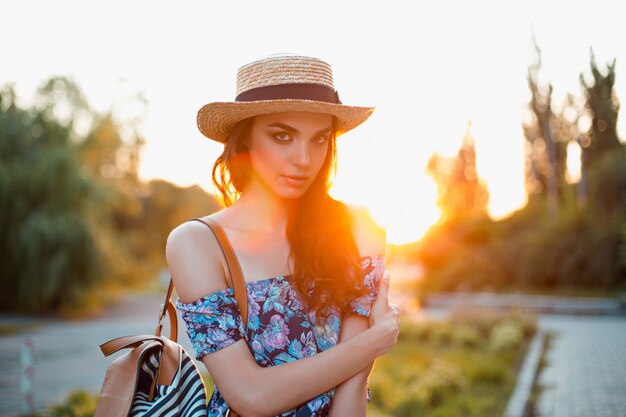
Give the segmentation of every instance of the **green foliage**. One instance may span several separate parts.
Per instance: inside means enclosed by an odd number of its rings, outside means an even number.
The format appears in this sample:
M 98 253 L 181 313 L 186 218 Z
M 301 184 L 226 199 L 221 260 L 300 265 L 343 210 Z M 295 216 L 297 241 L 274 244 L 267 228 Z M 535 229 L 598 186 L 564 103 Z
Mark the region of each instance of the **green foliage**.
M 402 322 L 399 342 L 391 352 L 377 360 L 370 381 L 372 401 L 368 415 L 379 416 L 498 416 L 502 414 L 516 378 L 516 370 L 530 340 L 536 332 L 536 318 L 522 311 L 502 311 L 482 309 L 455 310 L 445 321 Z M 495 338 L 506 340 L 506 346 L 494 350 L 490 337 L 493 333 Z
M 605 213 L 609 215 L 622 214 L 626 214 L 626 145 L 621 145 L 599 156 L 594 163 L 589 167 L 588 174 L 588 201 L 590 208 L 596 215 L 601 216 Z
M 491 329 L 489 340 L 489 348 L 494 351 L 499 351 L 512 349 L 518 346 L 523 336 L 523 332 L 521 328 L 513 323 L 502 323 Z
M 626 241 L 622 226 L 626 220 L 626 176 L 626 146 L 602 157 L 590 168 L 588 177 L 589 199 L 587 206 L 582 206 L 572 197 L 564 200 L 557 218 L 548 217 L 546 203 L 536 202 L 529 205 L 505 219 L 496 222 L 489 220 L 469 220 L 441 225 L 428 231 L 416 253 L 416 257 L 427 270 L 419 291 L 450 290 L 559 289 L 591 289 L 606 291 L 626 287 L 626 270 L 624 263 Z M 572 185 L 567 190 L 573 196 Z
M 540 223 L 523 234 L 513 237 L 507 258 L 511 260 L 511 271 L 515 276 L 518 284 L 525 287 L 564 288 L 570 287 L 611 288 L 619 283 L 616 269 L 619 220 L 612 216 L 587 211 L 573 210 L 565 213 L 557 221 Z
M 54 405 L 48 408 L 44 414 L 45 417 L 92 417 L 95 412 L 97 400 L 97 395 L 95 395 L 83 390 L 77 390 L 72 392 L 64 403 L 58 405 Z
M 474 348 L 481 344 L 482 338 L 480 332 L 476 328 L 471 325 L 467 324 L 461 324 L 452 335 L 452 343 L 461 347 Z
M 0 94 L 0 309 L 32 313 L 53 312 L 78 313 L 96 308 L 115 297 L 116 292 L 123 287 L 143 285 L 165 266 L 164 248 L 167 235 L 175 226 L 192 217 L 203 216 L 219 208 L 217 202 L 198 187 L 180 188 L 162 181 L 140 182 L 137 175 L 140 148 L 145 141 L 129 125 L 121 126 L 114 120 L 113 113 L 99 114 L 90 109 L 79 88 L 68 78 L 54 77 L 43 84 L 31 108 L 20 108 L 16 103 L 16 96 L 11 87 L 3 87 Z
M 425 413 L 430 409 L 442 403 L 446 397 L 454 394 L 462 389 L 467 385 L 467 381 L 460 369 L 456 364 L 443 360 L 440 358 L 435 358 L 430 365 L 424 372 L 399 388 L 401 392 L 397 394 L 400 399 L 393 409 L 400 415 L 412 415 L 415 413 Z
M 4 89 L 0 95 L 0 210 L 3 214 L 0 218 L 0 300 L 3 309 L 29 311 L 37 311 L 61 308 L 78 300 L 86 289 L 99 279 L 96 251 L 85 217 L 86 202 L 95 186 L 88 178 L 78 175 L 79 161 L 70 139 L 72 134 L 70 128 L 47 118 L 43 111 L 27 111 L 16 106 L 13 92 L 9 89 Z

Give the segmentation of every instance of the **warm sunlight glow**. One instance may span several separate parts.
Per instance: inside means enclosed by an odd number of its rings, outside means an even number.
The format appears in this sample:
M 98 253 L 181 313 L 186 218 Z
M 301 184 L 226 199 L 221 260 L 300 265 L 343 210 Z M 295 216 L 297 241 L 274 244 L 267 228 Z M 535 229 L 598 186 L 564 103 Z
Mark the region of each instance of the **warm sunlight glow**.
M 372 186 L 363 189 L 358 182 L 339 185 L 331 190 L 331 195 L 349 204 L 364 206 L 377 224 L 386 230 L 388 243 L 398 245 L 415 241 L 421 238 L 428 228 L 436 222 L 440 214 L 436 204 L 436 187 L 431 183 L 426 182 L 421 183 L 415 182 L 403 185 L 410 189 L 418 190 L 421 192 L 410 193 L 399 188 L 393 189 L 383 189 Z
M 338 174 L 331 195 L 347 203 L 364 206 L 386 231 L 389 243 L 399 244 L 417 240 L 440 218 L 435 182 L 424 170 L 431 155 L 436 152 L 448 158 L 457 152 L 470 119 L 475 140 L 477 174 L 486 183 L 489 194 L 488 211 L 495 220 L 525 205 L 523 120 L 530 95 L 527 82 L 531 37 L 534 33 L 542 50 L 542 78 L 554 87 L 552 98 L 557 108 L 568 94 L 580 95 L 579 73 L 589 73 L 589 47 L 593 47 L 599 65 L 617 58 L 616 96 L 623 100 L 626 94 L 623 72 L 626 50 L 623 46 L 624 25 L 618 20 L 606 19 L 602 11 L 609 6 L 570 8 L 566 2 L 550 4 L 536 0 L 489 12 L 489 16 L 473 5 L 430 3 L 415 14 L 409 5 L 354 9 L 354 2 L 336 2 L 331 5 L 336 16 L 359 16 L 334 25 L 332 30 L 320 30 L 319 22 L 327 22 L 327 6 L 308 10 L 305 19 L 286 18 L 295 10 L 290 2 L 274 9 L 279 25 L 267 25 L 255 17 L 264 12 L 263 3 L 251 3 L 239 26 L 245 29 L 233 33 L 230 19 L 219 19 L 207 26 L 205 17 L 238 15 L 238 3 L 206 2 L 194 6 L 182 24 L 170 20 L 171 8 L 151 6 L 151 20 L 143 21 L 141 43 L 136 43 L 136 18 L 146 13 L 143 2 L 114 2 L 115 7 L 103 8 L 100 21 L 84 20 L 93 26 L 77 27 L 74 17 L 93 13 L 85 2 L 70 1 L 72 13 L 60 15 L 54 2 L 11 2 L 10 18 L 0 25 L 0 35 L 7 39 L 21 33 L 15 42 L 0 43 L 2 62 L 0 80 L 14 84 L 18 95 L 28 101 L 42 81 L 54 75 L 70 76 L 79 84 L 90 104 L 101 113 L 111 109 L 120 122 L 136 128 L 146 141 L 141 153 L 140 174 L 141 179 L 161 178 L 183 186 L 196 184 L 211 192 L 211 169 L 222 147 L 199 134 L 195 119 L 198 108 L 210 101 L 230 101 L 234 98 L 236 69 L 241 65 L 276 52 L 292 52 L 319 57 L 332 64 L 334 81 L 343 103 L 377 107 L 370 120 L 338 140 Z M 575 181 L 580 175 L 580 148 L 568 146 L 568 181 Z M 584 135 L 591 125 L 590 114 L 578 120 L 584 146 L 590 139 Z M 118 19 L 121 6 L 126 17 L 115 31 L 108 31 L 105 23 Z M 207 39 L 218 39 L 229 32 L 228 42 L 213 42 L 205 55 Z M 41 33 L 45 33 L 48 43 L 60 48 L 41 48 Z M 626 118 L 619 117 L 618 132 L 626 132 Z M 39 31 L 24 31 L 24 21 Z M 164 33 L 162 22 L 169 22 L 172 30 Z M 143 103 L 147 104 L 132 109 L 128 103 Z M 76 37 L 78 32 L 90 35 Z
M 576 143 L 570 142 L 567 147 L 567 161 L 566 180 L 570 183 L 574 183 L 579 181 L 581 177 L 581 150 L 580 146 Z
M 330 195 L 348 204 L 353 204 L 365 207 L 378 225 L 386 229 L 388 243 L 395 244 L 409 243 L 418 240 L 439 218 L 439 210 L 436 205 L 437 193 L 436 186 L 424 170 L 429 153 L 425 150 L 420 150 L 420 143 L 411 143 L 410 139 L 389 134 L 383 135 L 370 134 L 363 128 L 359 135 L 356 130 L 338 139 L 338 172 Z M 376 119 L 372 118 L 371 125 L 376 127 Z

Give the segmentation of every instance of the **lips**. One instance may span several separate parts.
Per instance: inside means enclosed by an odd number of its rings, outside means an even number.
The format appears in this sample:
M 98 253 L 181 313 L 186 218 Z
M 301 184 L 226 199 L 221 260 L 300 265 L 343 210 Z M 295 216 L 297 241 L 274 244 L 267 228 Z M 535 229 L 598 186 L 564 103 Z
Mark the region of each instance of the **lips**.
M 308 176 L 292 175 L 283 175 L 283 177 L 285 181 L 288 185 L 295 186 L 299 186 L 303 185 L 307 182 L 309 178 Z

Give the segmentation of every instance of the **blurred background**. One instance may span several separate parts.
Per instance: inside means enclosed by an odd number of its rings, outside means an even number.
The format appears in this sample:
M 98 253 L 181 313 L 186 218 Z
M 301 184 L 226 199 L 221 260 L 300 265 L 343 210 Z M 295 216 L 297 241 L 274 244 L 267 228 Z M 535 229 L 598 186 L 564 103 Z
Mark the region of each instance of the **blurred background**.
M 374 415 L 503 415 L 532 341 L 540 336 L 543 366 L 551 379 L 547 356 L 559 349 L 558 332 L 571 324 L 542 319 L 546 312 L 601 320 L 587 329 L 606 329 L 607 334 L 623 334 L 626 274 L 626 121 L 619 117 L 620 102 L 626 95 L 626 21 L 613 1 L 442 2 L 423 4 L 404 2 L 189 2 L 181 3 L 40 1 L 0 2 L 0 252 L 0 374 L 5 406 L 0 414 L 40 412 L 75 388 L 98 389 L 104 360 L 83 383 L 64 386 L 30 402 L 21 399 L 38 380 L 15 385 L 21 376 L 19 351 L 61 323 L 78 327 L 111 314 L 115 306 L 148 305 L 159 298 L 168 277 L 164 244 L 170 231 L 188 218 L 204 216 L 219 209 L 209 175 L 222 146 L 203 137 L 196 128 L 196 112 L 206 102 L 234 100 L 236 68 L 272 53 L 289 52 L 320 57 L 332 64 L 337 88 L 343 103 L 378 107 L 368 122 L 339 139 L 338 170 L 331 194 L 339 200 L 363 208 L 371 220 L 388 231 L 387 262 L 395 298 L 411 323 L 395 356 L 376 367 L 372 381 Z M 533 396 L 524 407 L 538 415 L 569 415 L 544 393 L 541 398 L 537 375 Z M 32 361 L 47 370 L 45 347 L 35 347 Z M 107 338 L 94 331 L 83 345 L 95 348 Z M 624 403 L 604 407 L 606 415 L 626 415 Z M 155 308 L 136 322 L 151 329 Z M 609 347 L 610 352 L 626 353 L 623 337 Z M 406 363 L 409 357 L 416 363 L 399 374 L 393 363 Z M 626 385 L 621 379 L 615 395 L 605 394 L 615 404 Z M 467 313 L 468 304 L 491 310 Z M 63 340 L 57 340 L 55 350 L 62 357 Z M 489 400 L 475 400 L 491 390 Z M 455 401 L 459 408 L 440 408 Z M 610 326 L 599 318 L 611 316 Z M 483 293 L 494 297 L 468 298 Z M 77 402 L 94 400 L 88 394 Z M 413 387 L 399 394 L 399 386 Z

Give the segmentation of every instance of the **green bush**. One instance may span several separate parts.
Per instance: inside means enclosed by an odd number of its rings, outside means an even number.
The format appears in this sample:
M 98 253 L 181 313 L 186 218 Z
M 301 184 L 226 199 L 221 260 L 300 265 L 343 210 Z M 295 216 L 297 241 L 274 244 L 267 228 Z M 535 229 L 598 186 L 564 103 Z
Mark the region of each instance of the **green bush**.
M 558 212 L 553 216 L 549 214 L 545 198 L 533 198 L 524 208 L 499 221 L 469 219 L 433 226 L 414 250 L 414 258 L 426 269 L 418 290 L 420 294 L 435 291 L 482 290 L 504 291 L 513 289 L 526 290 L 581 292 L 601 294 L 626 289 L 626 188 L 626 146 L 621 145 L 611 151 L 597 157 L 589 167 L 587 179 L 587 204 L 582 204 L 577 198 L 576 184 L 562 184 Z
M 452 337 L 453 330 L 451 326 L 447 322 L 443 322 L 433 326 L 430 330 L 430 335 L 429 340 L 433 343 L 440 346 L 450 344 Z
M 78 390 L 71 393 L 66 401 L 62 404 L 49 407 L 45 415 L 47 417 L 92 417 L 95 411 L 97 400 L 97 396 L 89 393 L 83 390 Z
M 452 343 L 461 347 L 466 347 L 473 348 L 478 347 L 481 343 L 483 339 L 479 331 L 471 325 L 466 324 L 460 325 L 457 329 L 452 332 Z
M 445 417 L 459 415 L 474 417 L 502 414 L 516 378 L 517 367 L 523 356 L 528 341 L 533 337 L 536 330 L 536 317 L 521 311 L 504 311 L 488 309 L 463 309 L 453 311 L 448 319 L 443 321 L 403 322 L 398 344 L 391 352 L 377 360 L 370 381 L 372 401 L 368 414 L 376 417 L 405 416 Z
M 519 325 L 512 322 L 507 322 L 505 321 L 495 326 L 491 331 L 489 339 L 489 348 L 494 351 L 509 350 L 518 347 L 524 335 L 523 330 Z
M 409 384 L 405 392 L 404 399 L 398 406 L 399 410 L 410 409 L 412 405 L 418 405 L 424 409 L 428 409 L 441 403 L 446 396 L 461 389 L 467 385 L 467 380 L 457 365 L 439 358 L 435 358 L 423 374 L 416 376 L 413 383 Z M 413 404 L 417 401 L 418 404 Z
M 9 87 L 0 91 L 0 213 L 0 310 L 20 310 L 26 312 L 38 312 L 59 309 L 77 302 L 91 288 L 103 278 L 98 260 L 96 245 L 86 219 L 87 203 L 97 187 L 92 179 L 81 172 L 79 157 L 74 144 L 71 126 L 50 118 L 47 109 L 22 109 L 16 105 L 14 93 Z

